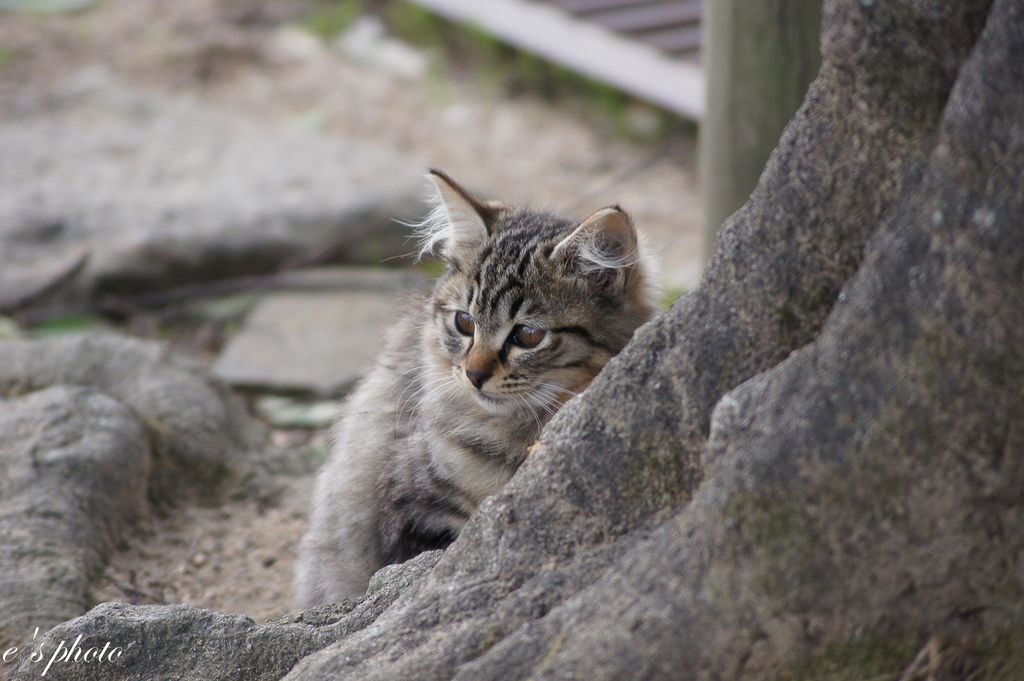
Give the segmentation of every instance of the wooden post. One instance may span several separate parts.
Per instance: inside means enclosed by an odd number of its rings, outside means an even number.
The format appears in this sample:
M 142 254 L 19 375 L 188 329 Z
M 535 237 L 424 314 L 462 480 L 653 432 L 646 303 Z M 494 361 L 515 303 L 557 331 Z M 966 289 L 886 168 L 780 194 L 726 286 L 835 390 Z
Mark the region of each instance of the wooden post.
M 699 143 L 699 169 L 705 213 L 706 249 L 710 254 L 718 229 L 727 217 L 743 205 L 753 188 L 781 132 L 800 104 L 808 85 L 817 73 L 820 63 L 821 0 L 706 0 L 704 4 L 703 35 L 706 98 Z

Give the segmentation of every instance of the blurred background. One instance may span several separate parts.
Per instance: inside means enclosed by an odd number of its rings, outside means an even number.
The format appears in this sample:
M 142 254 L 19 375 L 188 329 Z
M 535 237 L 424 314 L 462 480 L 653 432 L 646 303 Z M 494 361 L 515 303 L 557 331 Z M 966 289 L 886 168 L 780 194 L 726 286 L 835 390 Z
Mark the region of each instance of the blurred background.
M 481 196 L 582 217 L 614 202 L 627 209 L 662 260 L 666 304 L 698 283 L 715 230 L 748 196 L 772 147 L 818 68 L 819 3 L 674 0 L 51 0 L 0 0 L 0 338 L 101 330 L 159 339 L 202 359 L 271 425 L 280 444 L 310 451 L 316 464 L 326 452 L 326 429 L 345 394 L 379 348 L 379 332 L 394 320 L 403 291 L 428 283 L 438 265 L 415 262 L 407 225 L 424 215 L 425 168 L 438 166 Z M 303 528 L 310 476 L 296 480 L 296 494 L 275 508 L 249 501 L 220 509 L 191 508 L 112 563 L 101 598 L 190 603 L 260 616 L 286 611 L 294 541 Z M 216 575 L 259 577 L 248 592 Z

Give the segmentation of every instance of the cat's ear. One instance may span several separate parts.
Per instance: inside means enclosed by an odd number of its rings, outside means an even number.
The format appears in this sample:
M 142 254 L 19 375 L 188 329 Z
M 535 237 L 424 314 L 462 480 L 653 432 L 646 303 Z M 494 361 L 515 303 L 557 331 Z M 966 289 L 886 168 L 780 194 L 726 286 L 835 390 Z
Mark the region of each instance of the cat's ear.
M 504 204 L 492 201 L 484 201 L 476 198 L 442 171 L 432 168 L 427 175 L 435 190 L 434 209 L 420 229 L 422 239 L 421 254 L 431 252 L 439 245 L 441 256 L 450 261 L 459 260 L 461 255 L 470 253 L 485 242 L 491 232 L 498 214 L 505 209 Z
M 618 205 L 599 210 L 586 219 L 568 236 L 556 245 L 550 256 L 552 260 L 562 258 L 574 263 L 586 274 L 596 273 L 606 275 L 606 279 L 625 281 L 627 273 L 639 261 L 639 249 L 637 232 L 630 217 Z

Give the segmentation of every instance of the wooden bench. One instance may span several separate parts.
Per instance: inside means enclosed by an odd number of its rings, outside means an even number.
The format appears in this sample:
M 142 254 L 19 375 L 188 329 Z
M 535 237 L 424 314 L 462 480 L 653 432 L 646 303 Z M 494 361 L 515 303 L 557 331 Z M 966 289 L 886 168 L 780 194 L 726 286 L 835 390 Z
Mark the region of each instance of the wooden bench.
M 474 25 L 503 41 L 688 118 L 700 121 L 704 108 L 703 74 L 699 62 L 700 28 L 700 0 L 681 0 L 653 2 L 646 0 L 553 0 L 546 2 L 523 0 L 409 0 L 416 4 L 454 21 Z

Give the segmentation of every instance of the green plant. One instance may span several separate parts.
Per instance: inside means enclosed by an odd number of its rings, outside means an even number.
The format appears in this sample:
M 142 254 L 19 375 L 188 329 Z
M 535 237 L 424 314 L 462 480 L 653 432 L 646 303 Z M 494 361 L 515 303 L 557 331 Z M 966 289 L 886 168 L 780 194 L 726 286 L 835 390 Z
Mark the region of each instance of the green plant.
M 303 26 L 312 33 L 324 39 L 330 39 L 345 31 L 365 10 L 364 3 L 359 0 L 319 0 L 305 15 L 302 20 Z
M 71 313 L 64 316 L 56 317 L 32 326 L 29 330 L 33 336 L 49 336 L 70 333 L 75 333 L 108 327 L 98 316 L 87 313 Z
M 434 48 L 444 47 L 450 38 L 450 30 L 446 22 L 434 14 L 420 7 L 404 2 L 389 3 L 382 10 L 383 17 L 391 33 L 401 40 L 421 47 Z

